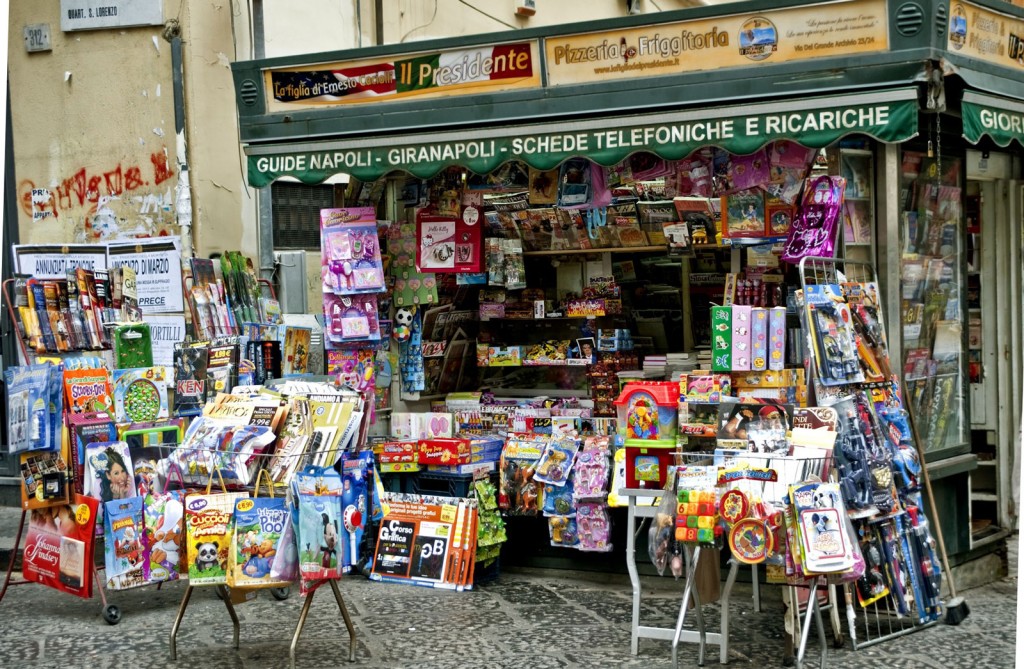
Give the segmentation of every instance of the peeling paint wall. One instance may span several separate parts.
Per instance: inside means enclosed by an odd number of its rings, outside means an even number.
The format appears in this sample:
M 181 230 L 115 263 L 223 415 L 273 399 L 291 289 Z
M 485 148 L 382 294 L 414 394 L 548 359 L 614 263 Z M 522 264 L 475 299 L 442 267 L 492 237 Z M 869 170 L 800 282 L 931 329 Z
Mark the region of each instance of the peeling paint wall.
M 174 123 L 169 45 L 160 38 L 160 26 L 66 33 L 60 31 L 59 1 L 11 3 L 9 18 L 9 71 L 21 242 L 90 241 L 127 236 L 177 234 L 172 194 L 177 181 L 174 150 Z M 37 23 L 49 23 L 53 51 L 29 54 L 24 47 L 23 26 Z

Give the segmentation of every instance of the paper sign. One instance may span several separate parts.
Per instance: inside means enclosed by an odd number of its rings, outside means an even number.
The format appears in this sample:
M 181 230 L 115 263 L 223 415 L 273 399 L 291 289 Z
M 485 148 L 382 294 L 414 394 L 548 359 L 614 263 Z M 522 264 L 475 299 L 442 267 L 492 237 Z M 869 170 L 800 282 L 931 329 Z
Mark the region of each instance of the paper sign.
M 145 314 L 182 312 L 184 308 L 182 289 L 181 260 L 179 240 L 176 236 L 155 238 L 113 243 L 108 245 L 107 253 L 110 267 L 129 266 L 136 271 L 138 301 L 139 307 Z
M 67 269 L 81 268 L 92 271 L 107 269 L 107 249 L 102 245 L 70 244 L 72 245 L 17 245 L 13 246 L 15 273 L 29 275 L 39 279 L 67 279 Z
M 165 315 L 148 315 L 144 318 L 150 326 L 154 366 L 164 366 L 173 370 L 173 360 L 174 344 L 185 340 L 185 317 L 180 314 L 169 314 Z

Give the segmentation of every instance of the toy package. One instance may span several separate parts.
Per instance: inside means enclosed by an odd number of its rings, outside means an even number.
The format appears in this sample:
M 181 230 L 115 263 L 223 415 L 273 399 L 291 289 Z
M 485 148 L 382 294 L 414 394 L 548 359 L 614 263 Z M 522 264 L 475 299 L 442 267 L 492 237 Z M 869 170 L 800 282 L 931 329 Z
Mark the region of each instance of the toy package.
M 335 344 L 350 342 L 375 342 L 381 339 L 377 295 L 340 295 L 326 294 L 324 298 L 325 329 L 328 347 L 333 348 Z
M 104 502 L 104 544 L 107 587 L 114 589 L 125 589 L 145 584 L 143 573 L 144 563 L 143 531 L 144 533 L 143 508 L 144 500 L 140 497 Z
M 247 588 L 285 587 L 289 582 L 276 581 L 270 576 L 274 557 L 281 550 L 286 522 L 289 512 L 284 498 L 271 498 L 236 499 L 234 515 L 234 531 L 231 537 L 231 549 L 229 556 L 227 583 L 230 587 Z
M 342 477 L 334 469 L 310 467 L 295 475 L 293 479 L 293 492 L 297 506 L 293 516 L 297 528 L 296 535 L 299 559 L 299 572 L 302 582 L 301 589 L 305 592 L 311 582 L 342 577 L 344 569 L 344 549 L 341 532 L 343 525 L 342 503 L 343 487 Z
M 579 536 L 576 517 L 572 516 L 553 516 L 548 518 L 549 532 L 552 546 L 561 547 L 578 547 L 579 543 Z
M 536 467 L 547 442 L 545 438 L 534 435 L 516 435 L 509 438 L 500 458 L 500 483 L 498 501 L 500 507 L 510 515 L 536 515 L 543 503 L 542 496 L 542 484 L 534 479 Z
M 207 370 L 209 355 L 209 345 L 203 342 L 190 344 L 176 343 L 173 356 L 174 368 L 174 408 L 173 412 L 176 417 L 200 416 L 206 400 Z
M 146 583 L 155 583 L 179 579 L 186 575 L 184 543 L 185 539 L 183 491 L 171 491 L 164 493 L 148 493 L 144 499 L 144 524 L 143 575 Z
M 817 376 L 816 380 L 826 387 L 865 382 L 857 350 L 850 309 L 843 299 L 840 287 L 832 284 L 808 285 L 804 296 L 806 310 L 805 319 Z
M 343 456 L 342 463 L 343 488 L 341 501 L 342 507 L 342 517 L 347 543 L 343 564 L 345 573 L 355 569 L 359 562 L 359 556 L 369 511 L 367 507 L 368 491 L 368 473 L 373 467 L 373 452 L 365 451 L 358 454 L 347 454 Z
M 847 532 L 846 514 L 838 484 L 813 482 L 790 486 L 790 497 L 796 521 L 798 545 L 793 547 L 800 551 L 800 560 L 803 571 L 806 575 L 843 572 L 854 568 L 854 558 L 850 537 Z
M 565 486 L 570 476 L 580 444 L 579 440 L 571 435 L 555 441 L 549 441 L 546 445 L 543 453 L 537 465 L 533 480 L 557 487 Z
M 51 393 L 50 376 L 54 366 L 46 364 L 9 368 L 3 372 L 7 386 L 8 414 L 8 438 L 11 453 L 40 450 L 53 450 L 55 445 L 59 445 L 59 435 L 54 437 L 49 407 Z
M 239 345 L 235 344 L 218 344 L 210 347 L 209 351 L 207 367 L 206 400 L 208 401 L 216 397 L 218 393 L 226 393 L 239 383 Z
M 214 493 L 210 494 L 188 494 L 184 503 L 188 570 L 188 577 L 192 585 L 220 585 L 226 583 L 227 567 L 230 550 L 235 505 L 239 498 L 247 497 L 247 493 Z
M 471 273 L 480 272 L 482 267 L 482 254 L 481 245 L 482 227 L 478 207 L 469 206 L 457 217 L 431 215 L 422 210 L 417 214 L 417 267 L 422 271 L 438 273 Z
M 599 501 L 604 499 L 608 493 L 608 486 L 611 473 L 608 451 L 609 437 L 595 437 L 586 437 L 583 450 L 578 455 L 573 473 L 573 480 L 574 484 L 573 497 L 575 502 L 591 500 Z
M 122 369 L 152 367 L 153 363 L 152 341 L 150 327 L 147 323 L 132 323 L 118 325 L 114 328 L 113 337 L 115 368 Z
M 543 486 L 543 501 L 542 512 L 545 517 L 555 516 L 572 516 L 576 515 L 576 510 L 573 499 L 573 482 L 571 476 L 568 481 L 558 486 L 547 483 Z
M 165 372 L 163 366 L 143 368 L 115 370 L 113 391 L 115 415 L 117 422 L 145 422 L 169 417 Z
M 378 237 L 375 210 L 371 206 L 358 208 L 321 209 L 322 281 L 324 293 L 346 294 L 384 292 L 385 284 Z
M 611 524 L 607 509 L 602 502 L 584 502 L 576 504 L 576 519 L 579 541 L 577 549 L 586 552 L 608 552 L 612 550 L 612 546 L 610 538 Z
M 83 368 L 75 370 L 65 369 L 63 374 L 66 402 L 70 413 L 76 414 L 95 412 L 113 413 L 112 391 L 107 370 Z
M 676 522 L 677 498 L 670 487 L 662 496 L 655 516 L 650 525 L 648 533 L 648 555 L 658 574 L 663 576 L 666 568 L 671 564 L 673 575 L 677 578 L 682 577 L 683 565 L 681 547 L 676 538 L 677 533 L 675 529 Z
M 686 543 L 712 544 L 721 533 L 721 529 L 718 524 L 719 508 L 716 491 L 718 472 L 718 466 L 688 466 L 677 469 L 677 480 L 676 541 Z

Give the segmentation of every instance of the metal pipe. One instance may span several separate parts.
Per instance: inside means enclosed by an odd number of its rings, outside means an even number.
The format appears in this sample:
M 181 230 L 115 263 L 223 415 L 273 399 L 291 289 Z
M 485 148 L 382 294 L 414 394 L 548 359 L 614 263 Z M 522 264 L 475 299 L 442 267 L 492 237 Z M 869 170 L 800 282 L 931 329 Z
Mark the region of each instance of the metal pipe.
M 275 269 L 274 256 L 273 230 L 272 187 L 268 185 L 257 190 L 257 213 L 259 262 L 261 277 L 272 281 Z M 263 0 L 252 0 L 252 11 L 250 19 L 252 23 L 253 40 L 252 51 L 255 59 L 262 59 L 266 57 L 265 41 L 265 25 L 263 7 Z
M 182 44 L 179 30 L 174 30 L 170 39 L 172 62 L 172 83 L 176 139 L 176 156 L 178 171 L 178 179 L 175 191 L 175 204 L 176 218 L 180 233 L 183 259 L 193 257 L 192 217 L 193 213 L 187 154 L 187 146 L 185 124 L 186 115 L 184 97 Z M 171 31 L 169 26 L 165 33 Z

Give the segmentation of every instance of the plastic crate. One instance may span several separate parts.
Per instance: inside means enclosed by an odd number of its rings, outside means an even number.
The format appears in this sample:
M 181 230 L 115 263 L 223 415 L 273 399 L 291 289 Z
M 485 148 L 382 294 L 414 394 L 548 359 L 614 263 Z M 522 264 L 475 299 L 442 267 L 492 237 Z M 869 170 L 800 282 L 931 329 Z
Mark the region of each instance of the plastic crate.
M 486 566 L 482 563 L 476 563 L 474 571 L 473 580 L 475 585 L 485 586 L 494 582 L 500 577 L 500 556 L 495 558 Z
M 474 479 L 472 474 L 456 474 L 444 472 L 426 471 L 422 471 L 408 475 L 412 484 L 412 493 L 422 495 L 435 495 L 464 498 L 469 496 L 472 489 Z
M 413 480 L 417 473 L 380 473 L 381 482 L 385 492 L 392 493 L 399 493 L 412 494 L 416 493 Z

